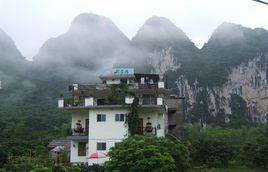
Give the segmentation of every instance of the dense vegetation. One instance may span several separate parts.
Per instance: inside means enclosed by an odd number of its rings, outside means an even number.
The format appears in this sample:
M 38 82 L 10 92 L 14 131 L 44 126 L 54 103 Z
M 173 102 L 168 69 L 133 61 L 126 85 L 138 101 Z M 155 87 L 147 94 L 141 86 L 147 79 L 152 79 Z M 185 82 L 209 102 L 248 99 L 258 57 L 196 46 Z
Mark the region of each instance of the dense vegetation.
M 214 127 L 202 128 L 196 125 L 188 125 L 185 127 L 184 140 L 185 144 L 187 144 L 190 152 L 192 164 L 194 166 L 219 167 L 227 168 L 233 165 L 241 164 L 250 166 L 261 167 L 266 168 L 267 160 L 267 151 L 268 127 L 267 125 L 256 127 L 242 127 L 238 129 L 230 128 Z M 252 148 L 251 152 L 247 151 Z M 259 164 L 256 163 L 256 159 L 257 160 Z
M 56 127 L 56 126 L 47 130 L 41 131 L 27 126 L 24 121 L 20 121 L 15 123 L 10 123 L 1 122 L 1 126 L 0 135 L 1 139 L 0 146 L 0 160 L 1 158 L 0 168 L 4 168 L 8 171 L 28 171 L 32 169 L 34 165 L 42 164 L 45 165 L 51 165 L 52 162 L 49 156 L 49 152 L 46 146 L 50 141 L 56 137 L 62 137 L 66 136 L 67 126 L 66 124 Z
M 189 170 L 200 171 L 213 168 L 219 169 L 249 169 L 257 171 L 267 170 L 268 158 L 268 125 L 262 125 L 255 127 L 241 126 L 240 128 L 224 127 L 212 127 L 202 128 L 200 125 L 186 124 L 180 141 L 167 138 L 156 138 L 145 136 L 134 136 L 127 139 L 109 153 L 111 160 L 105 164 L 105 168 L 109 171 L 115 170 L 122 171 L 129 169 L 135 171 L 138 167 L 144 171 L 152 171 L 155 169 L 165 171 L 185 171 Z M 60 154 L 59 157 L 61 165 L 55 164 L 55 160 L 51 159 L 49 155 L 49 151 L 46 147 L 47 143 L 54 138 L 65 137 L 68 125 L 64 124 L 58 127 L 54 127 L 45 131 L 38 131 L 26 126 L 24 122 L 21 121 L 15 124 L 1 122 L 1 126 L 0 135 L 1 139 L 0 146 L 0 171 L 14 171 L 23 172 L 25 171 L 45 169 L 48 171 L 56 171 L 61 168 L 67 171 L 81 170 L 86 171 L 94 169 L 104 170 L 98 166 L 92 167 L 84 167 L 86 166 L 71 168 L 66 162 L 66 154 Z

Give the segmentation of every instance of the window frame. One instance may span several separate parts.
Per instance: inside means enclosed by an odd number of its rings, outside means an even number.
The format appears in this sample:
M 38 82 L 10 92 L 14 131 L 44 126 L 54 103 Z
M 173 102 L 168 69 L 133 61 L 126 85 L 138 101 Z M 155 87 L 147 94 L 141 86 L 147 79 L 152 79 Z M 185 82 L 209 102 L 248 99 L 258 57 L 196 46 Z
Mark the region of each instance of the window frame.
M 105 142 L 97 142 L 96 149 L 98 151 L 106 151 L 107 149 L 107 143 Z
M 106 114 L 97 114 L 97 122 L 106 122 Z M 100 117 L 100 118 L 99 119 L 99 117 Z
M 115 122 L 124 122 L 125 120 L 125 118 L 126 114 L 120 113 L 121 114 L 117 113 L 119 114 L 115 114 Z
M 122 142 L 114 142 L 114 146 L 115 148 L 119 146 Z

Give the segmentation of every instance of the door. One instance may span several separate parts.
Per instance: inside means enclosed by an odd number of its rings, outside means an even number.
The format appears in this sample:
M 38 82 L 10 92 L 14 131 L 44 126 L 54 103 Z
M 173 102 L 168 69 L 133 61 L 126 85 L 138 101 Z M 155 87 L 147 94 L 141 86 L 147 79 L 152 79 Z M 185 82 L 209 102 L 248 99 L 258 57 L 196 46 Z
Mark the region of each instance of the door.
M 138 130 L 138 134 L 143 134 L 143 118 L 139 118 L 139 123 Z
M 86 119 L 85 122 L 85 134 L 88 135 L 89 129 L 89 119 Z

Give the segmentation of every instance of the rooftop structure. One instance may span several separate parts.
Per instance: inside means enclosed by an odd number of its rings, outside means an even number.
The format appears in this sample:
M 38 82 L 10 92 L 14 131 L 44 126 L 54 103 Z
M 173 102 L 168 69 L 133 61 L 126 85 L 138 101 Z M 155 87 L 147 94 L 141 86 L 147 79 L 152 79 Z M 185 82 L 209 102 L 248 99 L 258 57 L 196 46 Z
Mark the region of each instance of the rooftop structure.
M 67 139 L 71 140 L 71 154 L 70 163 L 86 163 L 90 164 L 97 163 L 101 164 L 109 158 L 103 158 L 99 160 L 87 158 L 94 153 L 106 153 L 113 147 L 129 136 L 128 125 L 125 119 L 130 115 L 128 105 L 132 104 L 135 96 L 138 100 L 139 114 L 139 133 L 159 137 L 164 137 L 167 133 L 172 131 L 175 135 L 179 133 L 182 125 L 183 117 L 183 99 L 179 99 L 174 96 L 170 97 L 170 91 L 166 88 L 164 83 L 157 74 L 142 74 L 134 73 L 134 69 L 130 68 L 116 68 L 116 69 L 101 70 L 100 78 L 101 82 L 97 84 L 89 84 L 75 83 L 69 86 L 69 97 L 66 99 L 60 98 L 58 101 L 58 107 L 71 112 L 72 118 L 70 133 Z

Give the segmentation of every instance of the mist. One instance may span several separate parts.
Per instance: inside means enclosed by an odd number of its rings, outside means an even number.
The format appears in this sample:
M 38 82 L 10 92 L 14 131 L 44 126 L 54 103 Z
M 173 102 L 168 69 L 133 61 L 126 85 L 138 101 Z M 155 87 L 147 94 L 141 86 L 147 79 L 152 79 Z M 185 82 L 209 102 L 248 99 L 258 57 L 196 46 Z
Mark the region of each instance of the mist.
M 31 90 L 38 89 L 41 82 L 46 83 L 52 83 L 58 80 L 63 83 L 55 83 L 59 85 L 70 84 L 74 82 L 81 82 L 85 83 L 94 82 L 100 82 L 98 77 L 100 70 L 104 68 L 121 67 L 126 67 L 135 68 L 135 72 L 140 73 L 157 73 L 163 75 L 168 71 L 175 72 L 179 71 L 181 76 L 193 67 L 199 68 L 201 60 L 203 65 L 207 62 L 202 60 L 201 49 L 197 48 L 184 31 L 179 28 L 168 19 L 163 17 L 154 16 L 148 19 L 140 28 L 131 41 L 127 36 L 108 18 L 95 14 L 89 13 L 83 13 L 74 18 L 67 32 L 46 41 L 37 53 L 30 62 L 23 57 L 17 49 L 13 41 L 2 30 L 2 43 L 2 55 L 7 64 L 13 65 L 13 67 L 5 67 L 8 65 L 2 65 L 2 74 L 2 79 L 12 75 L 6 73 L 9 70 L 20 71 L 18 77 L 21 78 L 20 83 L 25 90 Z M 229 23 L 224 23 L 215 30 L 212 36 L 216 35 L 221 44 L 229 45 L 236 41 L 240 41 L 245 38 L 241 29 L 242 25 L 236 25 Z M 2 82 L 5 84 L 7 79 Z

